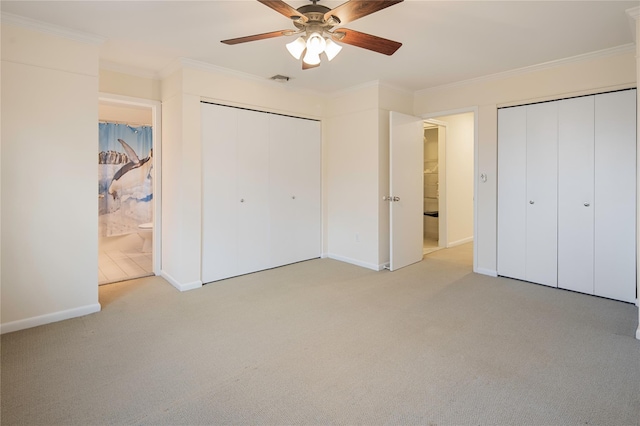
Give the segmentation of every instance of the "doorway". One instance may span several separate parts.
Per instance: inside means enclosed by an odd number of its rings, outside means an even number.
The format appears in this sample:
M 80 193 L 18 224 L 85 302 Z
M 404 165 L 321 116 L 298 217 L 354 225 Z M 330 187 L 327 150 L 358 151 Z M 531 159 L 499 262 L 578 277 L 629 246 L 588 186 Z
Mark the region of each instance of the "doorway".
M 471 242 L 474 238 L 474 203 L 475 125 L 475 112 L 465 112 L 434 117 L 424 121 L 424 255 L 442 248 L 448 248 Z
M 423 222 L 423 254 L 428 254 L 440 249 L 446 238 L 440 238 L 440 227 L 442 207 L 440 204 L 440 191 L 442 180 L 440 177 L 441 171 L 444 167 L 444 159 L 440 151 L 444 151 L 445 133 L 445 127 L 432 121 L 424 121 L 424 136 L 423 141 L 424 147 L 423 208 L 424 213 Z M 442 214 L 443 222 L 447 215 Z
M 160 122 L 160 106 L 158 102 L 104 94 L 99 97 L 98 198 L 99 211 L 98 216 L 99 229 L 98 242 L 98 284 L 101 285 L 158 274 L 160 267 L 159 238 L 160 150 L 159 136 Z

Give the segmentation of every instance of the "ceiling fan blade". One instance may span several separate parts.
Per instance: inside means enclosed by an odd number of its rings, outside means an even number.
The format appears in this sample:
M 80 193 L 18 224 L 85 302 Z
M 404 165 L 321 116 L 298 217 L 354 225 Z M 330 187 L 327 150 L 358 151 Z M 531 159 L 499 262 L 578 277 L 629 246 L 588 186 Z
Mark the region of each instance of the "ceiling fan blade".
M 293 20 L 301 19 L 303 22 L 307 22 L 308 18 L 299 12 L 294 8 L 281 0 L 257 0 L 261 3 L 269 7 L 279 13 Z
M 291 30 L 280 30 L 276 31 L 248 36 L 231 39 L 220 41 L 225 44 L 232 45 L 241 43 L 255 41 L 260 40 L 282 36 L 286 36 L 290 35 L 295 32 Z
M 341 43 L 348 44 L 373 51 L 387 55 L 393 55 L 402 45 L 402 43 L 372 35 L 344 28 L 340 28 L 331 35 L 333 39 Z
M 401 2 L 404 0 L 378 0 L 374 1 L 368 0 L 352 0 L 346 2 L 325 14 L 324 19 L 328 21 L 332 16 L 337 17 L 341 24 L 345 24 L 393 5 Z
M 315 65 L 311 65 L 306 63 L 307 62 L 302 61 L 302 69 L 305 70 L 315 68 L 320 66 L 320 63 L 319 63 Z

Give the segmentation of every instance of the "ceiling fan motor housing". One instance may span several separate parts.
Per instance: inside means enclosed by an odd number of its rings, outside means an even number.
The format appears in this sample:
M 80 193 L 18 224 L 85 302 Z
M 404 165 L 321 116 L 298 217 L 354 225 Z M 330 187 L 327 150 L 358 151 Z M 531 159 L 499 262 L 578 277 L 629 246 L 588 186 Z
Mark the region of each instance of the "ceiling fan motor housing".
M 323 5 L 319 5 L 315 4 L 302 6 L 296 10 L 308 19 L 308 22 L 304 22 L 297 16 L 292 16 L 291 18 L 296 27 L 301 30 L 306 30 L 307 34 L 315 32 L 322 33 L 329 30 L 340 23 L 340 20 L 333 15 L 329 20 L 325 21 L 324 17 L 327 12 L 331 11 L 331 9 Z

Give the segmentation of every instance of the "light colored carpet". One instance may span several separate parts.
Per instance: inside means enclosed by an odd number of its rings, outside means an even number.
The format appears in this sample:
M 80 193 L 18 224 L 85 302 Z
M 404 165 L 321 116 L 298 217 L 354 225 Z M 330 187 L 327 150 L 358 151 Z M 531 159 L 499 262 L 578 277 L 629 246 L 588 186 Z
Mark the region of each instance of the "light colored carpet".
M 100 287 L 101 313 L 2 336 L 1 409 L 2 425 L 213 424 L 281 424 L 534 425 L 637 425 L 640 415 L 640 342 L 634 339 L 638 309 L 633 305 L 512 280 L 478 275 L 471 273 L 471 244 L 430 254 L 421 263 L 393 272 L 376 272 L 328 259 L 314 260 L 206 285 L 201 289 L 180 293 L 160 278 L 154 277 Z

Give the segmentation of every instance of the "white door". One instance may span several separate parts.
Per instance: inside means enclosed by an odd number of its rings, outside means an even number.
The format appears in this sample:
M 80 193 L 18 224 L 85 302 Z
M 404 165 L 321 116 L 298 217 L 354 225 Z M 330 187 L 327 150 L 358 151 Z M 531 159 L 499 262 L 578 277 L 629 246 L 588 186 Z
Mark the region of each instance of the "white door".
M 526 182 L 527 206 L 526 215 L 526 281 L 557 287 L 557 188 L 558 170 L 557 157 L 558 101 L 536 104 L 527 106 L 527 129 Z
M 594 210 L 600 206 L 594 206 L 594 96 L 587 96 L 559 101 L 558 109 L 558 271 L 558 287 L 589 294 L 594 293 Z
M 423 145 L 423 119 L 391 111 L 390 116 L 390 264 L 390 270 L 393 271 L 408 265 L 421 261 L 423 257 L 423 190 L 424 168 Z
M 268 126 L 269 114 L 246 110 L 239 110 L 238 114 L 237 173 L 237 198 L 233 201 L 238 208 L 238 227 L 237 231 L 238 245 L 238 262 L 239 274 L 244 274 L 270 268 L 269 257 L 270 232 L 269 223 L 269 149 Z M 232 185 L 235 183 L 227 180 L 226 184 Z
M 321 145 L 320 122 L 276 115 L 271 115 L 269 125 L 270 140 L 269 145 L 269 171 L 271 231 L 271 248 L 270 252 L 272 266 L 278 266 L 319 257 L 321 253 L 321 172 L 320 167 Z
M 526 279 L 526 208 L 528 200 L 526 198 L 526 152 L 527 106 L 521 106 L 502 109 L 498 110 L 498 219 L 497 270 L 499 275 L 524 280 Z
M 595 295 L 634 303 L 636 296 L 636 89 L 599 95 L 595 96 L 595 194 L 597 205 L 595 211 Z
M 203 195 L 202 200 L 202 281 L 206 283 L 238 275 L 238 211 L 239 207 L 237 189 L 237 162 L 228 160 L 236 158 L 237 149 L 238 109 L 203 103 L 201 107 L 202 123 L 202 174 L 203 178 L 202 187 Z

